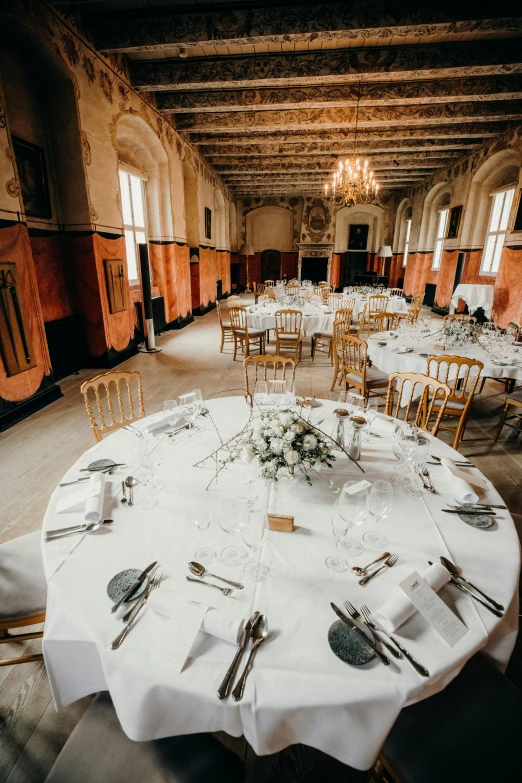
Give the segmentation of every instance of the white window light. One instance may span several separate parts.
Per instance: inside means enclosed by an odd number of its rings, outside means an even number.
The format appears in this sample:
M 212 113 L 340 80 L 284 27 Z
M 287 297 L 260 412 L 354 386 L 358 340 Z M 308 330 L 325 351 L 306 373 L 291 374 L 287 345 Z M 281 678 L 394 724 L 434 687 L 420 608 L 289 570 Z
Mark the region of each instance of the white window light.
M 411 219 L 406 220 L 405 238 L 403 252 L 403 267 L 406 267 L 409 249 L 410 236 L 411 228 Z
M 489 221 L 486 235 L 480 270 L 480 274 L 487 275 L 495 275 L 499 267 L 502 250 L 504 245 L 510 211 L 513 200 L 515 190 L 514 186 L 492 194 L 492 202 Z
M 441 262 L 444 241 L 449 211 L 447 208 L 439 211 L 439 213 L 434 251 L 432 267 L 433 270 L 439 270 Z
M 146 244 L 146 223 L 144 189 L 145 185 L 142 178 L 131 173 L 127 169 L 121 168 L 119 172 L 121 199 L 123 216 L 129 283 L 138 283 L 138 262 L 136 250 L 136 244 Z

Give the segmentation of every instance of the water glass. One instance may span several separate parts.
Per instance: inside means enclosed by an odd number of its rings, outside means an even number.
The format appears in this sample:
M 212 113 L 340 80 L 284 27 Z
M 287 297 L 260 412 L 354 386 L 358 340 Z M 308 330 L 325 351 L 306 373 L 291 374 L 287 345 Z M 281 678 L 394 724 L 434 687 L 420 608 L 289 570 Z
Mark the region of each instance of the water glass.
M 267 512 L 259 510 L 251 510 L 249 514 L 248 524 L 243 533 L 243 540 L 249 549 L 252 557 L 247 563 L 244 568 L 244 574 L 250 581 L 257 582 L 263 581 L 269 576 L 270 570 L 268 566 L 261 561 L 261 554 L 268 540 L 269 529 Z
M 209 528 L 212 518 L 212 506 L 211 499 L 207 493 L 197 493 L 193 499 L 193 508 L 194 522 L 197 528 L 204 535 Z M 196 561 L 204 564 L 208 564 L 214 561 L 216 557 L 216 551 L 207 545 L 205 545 L 197 549 L 195 556 Z
M 411 460 L 411 483 L 405 489 L 406 495 L 418 497 L 422 495 L 424 490 L 424 483 L 419 475 L 424 470 L 430 451 L 430 443 L 427 437 L 419 435 L 417 439 L 417 446 L 414 454 Z
M 247 503 L 244 499 L 225 496 L 220 496 L 218 504 L 218 519 L 221 529 L 228 535 L 232 537 L 241 533 L 246 526 L 248 519 L 248 510 Z M 241 544 L 233 543 L 227 545 L 221 552 L 221 559 L 224 564 L 234 566 L 239 566 L 247 559 L 247 552 Z
M 178 404 L 176 400 L 166 400 L 163 405 L 163 414 L 164 420 L 168 423 L 172 425 L 179 419 L 181 415 L 179 409 Z
M 272 380 L 268 382 L 269 394 L 270 402 L 276 406 L 280 406 L 283 400 L 286 390 L 286 385 L 285 381 L 281 380 Z
M 333 506 L 332 519 L 332 530 L 336 544 L 336 548 L 339 548 L 342 541 L 345 537 L 348 529 L 348 521 L 339 514 L 339 508 L 337 503 Z M 328 569 L 335 573 L 340 574 L 347 570 L 348 564 L 345 558 L 340 555 L 336 554 L 327 557 L 325 563 Z
M 345 483 L 342 488 L 337 502 L 339 515 L 348 522 L 348 530 L 363 524 L 368 514 L 368 498 L 370 487 L 366 481 L 352 480 Z M 350 556 L 354 557 L 358 555 L 362 552 L 362 547 L 359 542 L 352 538 L 345 538 L 342 542 L 339 547 Z
M 147 494 L 138 503 L 139 507 L 145 510 L 151 510 L 157 506 L 157 496 L 166 490 L 165 483 L 155 479 L 155 471 L 163 463 L 163 448 L 165 436 L 156 437 L 149 435 L 142 439 L 145 441 L 144 454 L 142 461 L 142 469 L 149 470 L 149 477 L 144 484 Z
M 365 400 L 364 396 L 354 392 L 348 392 L 347 399 L 348 409 L 352 415 L 362 415 L 364 411 L 365 405 Z
M 254 392 L 254 402 L 258 405 L 265 405 L 269 402 L 268 387 L 268 383 L 265 381 L 257 381 L 255 385 Z
M 393 487 L 388 481 L 382 480 L 377 480 L 373 484 L 368 496 L 368 511 L 375 522 L 379 522 L 390 514 L 393 506 Z M 370 530 L 364 533 L 363 538 L 364 543 L 371 549 L 379 549 L 386 546 L 387 540 L 384 536 L 372 530 Z
M 364 411 L 364 418 L 366 419 L 367 423 L 363 431 L 367 437 L 371 438 L 376 437 L 374 433 L 371 432 L 371 428 L 374 421 L 377 415 L 378 409 L 378 400 L 374 397 L 369 397 L 366 401 L 366 405 Z

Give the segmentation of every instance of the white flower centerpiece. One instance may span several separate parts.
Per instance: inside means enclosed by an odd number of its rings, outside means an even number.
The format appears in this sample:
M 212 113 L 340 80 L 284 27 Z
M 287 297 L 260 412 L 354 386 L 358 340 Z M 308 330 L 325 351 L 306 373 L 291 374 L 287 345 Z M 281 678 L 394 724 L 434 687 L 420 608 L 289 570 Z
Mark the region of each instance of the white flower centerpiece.
M 443 337 L 446 344 L 454 346 L 463 346 L 477 341 L 475 323 L 460 319 L 449 319 L 445 324 L 441 331 Z
M 313 484 L 308 471 L 313 468 L 318 469 L 323 465 L 330 467 L 335 460 L 333 451 L 334 443 L 312 425 L 305 421 L 293 410 L 264 412 L 253 421 L 237 443 L 228 461 L 240 460 L 245 464 L 252 465 L 260 468 L 260 474 L 264 479 L 276 482 L 281 478 L 294 476 L 297 470 L 304 476 L 308 484 Z

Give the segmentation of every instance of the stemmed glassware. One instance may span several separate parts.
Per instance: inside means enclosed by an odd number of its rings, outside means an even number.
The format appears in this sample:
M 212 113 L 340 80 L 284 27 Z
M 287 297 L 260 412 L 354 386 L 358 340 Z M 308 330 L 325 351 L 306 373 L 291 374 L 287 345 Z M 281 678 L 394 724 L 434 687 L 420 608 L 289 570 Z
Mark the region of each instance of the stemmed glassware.
M 398 460 L 395 464 L 395 473 L 388 477 L 393 484 L 399 484 L 404 483 L 408 480 L 406 473 L 406 462 L 413 454 L 417 445 L 417 428 L 405 422 L 396 425 L 393 440 L 393 451 Z
M 246 500 L 238 498 L 228 497 L 223 495 L 219 497 L 218 506 L 218 519 L 220 527 L 227 535 L 232 536 L 240 534 L 246 526 L 248 519 L 248 506 Z M 247 557 L 247 550 L 239 543 L 230 543 L 221 552 L 220 558 L 224 564 L 232 566 L 238 566 L 242 564 Z
M 212 518 L 212 505 L 210 497 L 205 493 L 197 493 L 193 499 L 193 504 L 194 522 L 197 528 L 204 534 L 209 528 Z M 197 561 L 204 564 L 208 564 L 215 560 L 216 556 L 216 552 L 209 545 L 204 545 L 196 550 L 195 557 Z
M 244 574 L 250 581 L 257 582 L 263 581 L 268 577 L 270 570 L 266 563 L 261 562 L 260 556 L 266 543 L 267 543 L 269 530 L 267 512 L 255 509 L 250 511 L 248 520 L 248 524 L 243 533 L 243 541 L 249 549 L 252 557 L 247 563 L 244 568 Z
M 268 386 L 267 381 L 257 381 L 255 385 L 254 392 L 254 401 L 258 406 L 267 405 L 269 401 Z
M 164 436 L 154 436 L 146 433 L 140 442 L 141 467 L 138 473 L 143 472 L 141 479 L 145 478 L 144 484 L 147 494 L 138 503 L 139 507 L 145 510 L 151 510 L 157 506 L 157 496 L 165 491 L 165 484 L 154 477 L 155 471 L 163 463 L 163 452 Z
M 270 402 L 274 405 L 278 407 L 282 404 L 286 390 L 286 385 L 285 381 L 281 380 L 272 380 L 268 382 L 268 385 Z
M 339 508 L 337 502 L 332 509 L 332 529 L 336 544 L 336 548 L 339 549 L 342 541 L 345 537 L 348 530 L 348 521 L 339 514 Z M 347 570 L 348 564 L 345 558 L 338 554 L 327 556 L 325 561 L 326 567 L 335 573 L 340 574 Z
M 378 480 L 373 483 L 368 496 L 368 511 L 375 521 L 379 522 L 390 514 L 393 506 L 393 487 L 388 481 L 382 480 Z M 362 538 L 365 544 L 372 549 L 379 549 L 386 546 L 387 542 L 386 537 L 373 530 L 369 530 L 364 533 Z
M 427 437 L 418 435 L 417 440 L 417 445 L 413 456 L 408 459 L 411 466 L 411 483 L 404 488 L 407 495 L 417 497 L 423 495 L 423 482 L 419 475 L 424 470 L 430 451 L 430 444 Z
M 374 421 L 377 415 L 378 409 L 378 400 L 374 397 L 369 397 L 366 401 L 364 412 L 364 417 L 367 421 L 367 425 L 363 429 L 364 434 L 368 438 L 372 438 L 376 437 L 375 433 L 371 432 L 371 428 Z
M 368 499 L 370 488 L 367 482 L 362 482 L 358 480 L 352 480 L 345 483 L 342 488 L 337 502 L 338 512 L 342 519 L 347 520 L 347 531 L 357 526 L 362 525 L 368 514 Z M 355 557 L 362 552 L 362 545 L 356 540 L 346 536 L 339 544 L 338 548 L 350 556 Z

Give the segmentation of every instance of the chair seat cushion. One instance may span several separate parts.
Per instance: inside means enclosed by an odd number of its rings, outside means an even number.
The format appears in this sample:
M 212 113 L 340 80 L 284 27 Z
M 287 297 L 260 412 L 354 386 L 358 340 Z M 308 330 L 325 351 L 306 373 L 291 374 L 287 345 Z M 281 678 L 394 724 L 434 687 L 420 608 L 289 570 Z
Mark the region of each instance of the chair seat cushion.
M 264 330 L 252 330 L 248 329 L 248 335 L 249 339 L 258 339 L 265 334 Z M 236 335 L 240 336 L 245 336 L 247 330 L 241 329 L 235 329 L 234 331 Z
M 388 385 L 389 380 L 388 375 L 373 367 L 371 368 L 367 368 L 366 373 L 366 384 L 367 388 L 379 388 Z M 348 372 L 344 376 L 349 383 L 361 385 L 361 374 L 353 373 Z
M 440 693 L 402 710 L 383 747 L 382 754 L 402 783 L 460 783 L 466 781 L 485 783 L 514 781 L 520 777 L 519 749 L 522 730 L 522 693 L 481 654 L 476 654 L 466 665 L 461 673 Z
M 101 693 L 91 704 L 70 736 L 46 779 L 46 783 L 238 783 L 243 780 L 243 765 L 239 758 L 209 733 L 173 737 L 147 742 L 134 742 L 125 735 L 121 727 L 109 694 Z
M 226 329 L 231 329 L 232 327 L 231 322 L 229 321 L 222 321 L 222 327 Z
M 318 332 L 313 335 L 314 339 L 332 339 L 334 333 L 330 332 Z
M 12 540 L 0 545 L 0 621 L 15 620 L 25 617 L 45 612 L 47 599 L 47 585 L 44 574 L 41 550 L 41 535 L 39 531 Z

